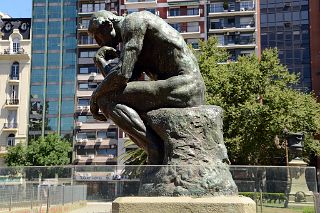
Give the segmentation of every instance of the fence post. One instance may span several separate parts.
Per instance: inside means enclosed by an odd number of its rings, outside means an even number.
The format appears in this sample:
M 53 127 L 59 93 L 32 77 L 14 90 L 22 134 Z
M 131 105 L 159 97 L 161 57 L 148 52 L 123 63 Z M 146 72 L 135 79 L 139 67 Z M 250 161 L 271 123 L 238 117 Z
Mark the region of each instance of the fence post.
M 46 213 L 49 213 L 49 201 L 50 193 L 49 195 L 50 192 L 49 187 L 48 185 L 47 192 L 47 206 Z
M 11 187 L 10 196 L 9 209 L 10 212 L 12 208 L 12 201 L 13 191 L 13 187 Z
M 33 213 L 33 207 L 34 193 L 34 187 L 30 188 L 32 189 L 31 202 L 31 212 Z

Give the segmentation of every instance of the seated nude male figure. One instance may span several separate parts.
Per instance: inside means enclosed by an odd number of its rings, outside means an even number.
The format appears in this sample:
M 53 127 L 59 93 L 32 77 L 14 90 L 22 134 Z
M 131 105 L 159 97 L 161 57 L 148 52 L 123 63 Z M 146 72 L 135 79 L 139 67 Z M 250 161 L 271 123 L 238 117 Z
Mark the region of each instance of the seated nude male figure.
M 89 32 L 101 47 L 98 51 L 94 60 L 97 66 L 103 74 L 105 78 L 92 95 L 90 105 L 93 116 L 97 119 L 105 121 L 108 116 L 116 124 L 127 133 L 134 142 L 149 154 L 149 164 L 162 164 L 160 154 L 161 146 L 158 142 L 152 130 L 149 131 L 143 116 L 149 111 L 162 108 L 180 108 L 198 106 L 204 104 L 204 94 L 205 86 L 195 57 L 180 34 L 163 20 L 157 16 L 147 11 L 132 13 L 124 17 L 114 15 L 113 13 L 106 11 L 100 11 L 93 14 L 89 24 Z M 107 64 L 107 60 L 116 56 L 116 46 L 122 42 L 122 50 L 118 64 L 110 70 Z M 137 81 L 144 71 L 150 77 L 151 81 Z M 103 112 L 103 116 L 98 114 L 99 108 Z

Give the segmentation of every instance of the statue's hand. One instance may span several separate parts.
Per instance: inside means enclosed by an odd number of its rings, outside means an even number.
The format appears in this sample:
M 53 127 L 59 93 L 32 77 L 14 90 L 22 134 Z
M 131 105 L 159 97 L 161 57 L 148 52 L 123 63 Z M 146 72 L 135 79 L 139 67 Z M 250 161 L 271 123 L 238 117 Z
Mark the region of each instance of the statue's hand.
M 95 56 L 93 59 L 95 64 L 103 75 L 105 77 L 108 73 L 109 69 L 110 69 L 108 65 L 109 65 L 108 61 L 110 60 L 118 57 L 117 51 L 114 48 L 106 46 L 103 46 L 97 51 Z
M 92 114 L 94 119 L 102 121 L 107 121 L 107 119 L 104 114 L 99 114 L 99 107 L 97 103 L 97 93 L 98 92 L 94 91 L 91 97 L 90 102 L 90 110 Z

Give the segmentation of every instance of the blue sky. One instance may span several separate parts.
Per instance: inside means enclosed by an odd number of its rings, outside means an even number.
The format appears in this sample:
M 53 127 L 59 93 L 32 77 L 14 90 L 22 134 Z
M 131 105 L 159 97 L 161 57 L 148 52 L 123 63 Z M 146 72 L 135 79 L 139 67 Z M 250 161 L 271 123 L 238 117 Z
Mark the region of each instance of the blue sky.
M 32 12 L 32 0 L 0 0 L 0 11 L 9 15 L 13 18 L 31 18 Z

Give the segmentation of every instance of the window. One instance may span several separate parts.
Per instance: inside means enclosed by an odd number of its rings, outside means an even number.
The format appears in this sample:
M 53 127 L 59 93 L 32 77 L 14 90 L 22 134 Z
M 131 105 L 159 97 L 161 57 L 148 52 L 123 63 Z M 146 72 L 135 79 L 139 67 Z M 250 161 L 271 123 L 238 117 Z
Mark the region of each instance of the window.
M 10 79 L 13 80 L 19 80 L 19 64 L 18 62 L 14 62 L 11 67 L 11 72 Z
M 95 56 L 96 52 L 97 51 L 81 51 L 80 54 L 80 58 L 91 58 Z
M 89 99 L 78 99 L 78 106 L 89 106 Z
M 223 2 L 218 2 L 220 3 L 214 3 L 210 4 L 209 8 L 209 12 L 211 13 L 218 12 L 223 12 L 224 10 L 223 6 Z
M 254 10 L 254 2 L 252 1 L 241 1 L 240 4 L 240 10 L 245 11 L 250 10 Z
M 180 8 L 170 8 L 169 11 L 169 16 L 180 16 Z
M 117 137 L 117 129 L 108 129 L 107 132 L 107 138 L 116 139 Z
M 187 8 L 187 14 L 188 16 L 199 15 L 199 8 Z
M 7 145 L 10 146 L 15 146 L 15 135 L 13 134 L 9 134 L 8 138 L 7 139 Z
M 187 32 L 199 32 L 199 22 L 188 22 L 187 25 Z
M 82 90 L 87 90 L 88 88 L 88 84 L 86 83 L 79 83 L 79 89 Z
M 174 24 L 170 24 L 173 28 L 179 32 L 181 32 L 181 24 L 180 23 L 176 23 Z
M 13 44 L 12 48 L 12 52 L 15 53 L 19 53 L 20 51 L 20 39 L 18 38 L 14 38 L 13 41 L 12 46 Z
M 187 43 L 192 45 L 192 48 L 197 49 L 199 49 L 199 39 L 187 39 L 186 41 Z

